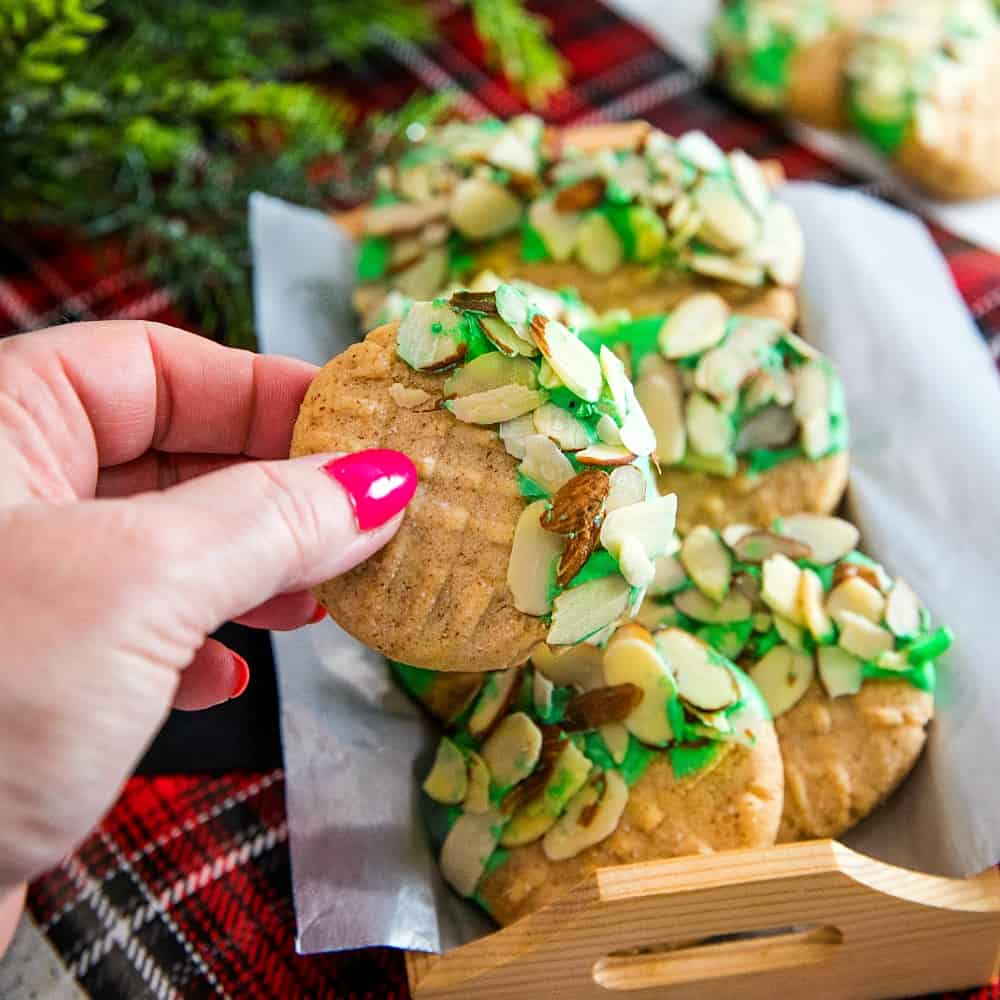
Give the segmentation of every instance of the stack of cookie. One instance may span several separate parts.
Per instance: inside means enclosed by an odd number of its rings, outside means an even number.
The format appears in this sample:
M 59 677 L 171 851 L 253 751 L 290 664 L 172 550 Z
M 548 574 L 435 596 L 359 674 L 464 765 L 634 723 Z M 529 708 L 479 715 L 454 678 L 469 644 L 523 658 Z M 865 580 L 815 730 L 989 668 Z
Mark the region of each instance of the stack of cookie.
M 317 592 L 337 623 L 391 660 L 397 679 L 445 730 L 424 784 L 428 823 L 448 882 L 506 924 L 539 907 L 598 866 L 844 833 L 900 783 L 920 753 L 933 709 L 934 661 L 950 644 L 911 589 L 858 551 L 858 529 L 833 515 L 846 485 L 848 432 L 842 386 L 832 364 L 790 329 L 802 249 L 797 220 L 773 196 L 764 169 L 742 153 L 724 154 L 702 134 L 673 139 L 648 128 L 552 132 L 519 118 L 508 125 L 449 126 L 384 173 L 382 198 L 349 217 L 361 237 L 359 307 L 397 316 L 325 366 L 306 397 L 294 436 L 293 454 L 395 446 L 412 456 L 422 479 L 398 535 L 380 554 Z M 552 276 L 568 283 L 557 291 L 538 284 Z
M 1000 72 L 1000 18 L 992 0 L 726 0 L 710 31 L 717 76 L 735 97 L 757 110 L 785 112 L 792 117 L 820 127 L 855 130 L 898 165 L 899 169 L 935 197 L 953 200 L 1000 194 L 1000 170 L 995 153 L 1000 127 L 993 102 L 994 74 Z

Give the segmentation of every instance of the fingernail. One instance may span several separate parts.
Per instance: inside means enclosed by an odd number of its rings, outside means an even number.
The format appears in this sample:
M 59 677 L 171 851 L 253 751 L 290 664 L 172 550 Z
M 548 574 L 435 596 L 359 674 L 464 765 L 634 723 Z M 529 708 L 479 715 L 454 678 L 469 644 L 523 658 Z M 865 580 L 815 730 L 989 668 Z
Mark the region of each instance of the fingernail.
M 314 624 L 323 620 L 326 616 L 327 612 L 325 607 L 321 604 L 318 604 L 313 614 L 308 621 L 309 624 Z
M 232 692 L 230 696 L 230 700 L 237 698 L 245 692 L 250 680 L 250 671 L 247 663 L 244 658 L 235 653 L 231 653 L 235 668 L 236 680 Z
M 323 470 L 340 484 L 346 492 L 353 508 L 358 529 L 365 531 L 378 527 L 403 510 L 414 494 L 417 484 L 417 472 L 411 460 L 401 452 L 385 449 L 372 449 L 343 456 L 324 465 Z

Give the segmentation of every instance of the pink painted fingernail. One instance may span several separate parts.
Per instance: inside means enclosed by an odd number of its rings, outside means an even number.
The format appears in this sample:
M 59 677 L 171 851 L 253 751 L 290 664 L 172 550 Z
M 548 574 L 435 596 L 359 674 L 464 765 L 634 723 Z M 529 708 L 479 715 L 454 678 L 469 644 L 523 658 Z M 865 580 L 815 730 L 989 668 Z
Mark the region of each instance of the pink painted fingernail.
M 314 624 L 323 620 L 326 616 L 327 612 L 325 607 L 321 604 L 318 604 L 313 614 L 308 621 L 309 624 Z
M 399 451 L 385 449 L 372 449 L 343 456 L 324 465 L 322 469 L 342 486 L 350 499 L 358 528 L 363 531 L 371 530 L 381 525 L 405 508 L 414 494 L 417 484 L 417 471 L 410 459 Z
M 236 680 L 230 696 L 230 700 L 237 698 L 243 694 L 246 690 L 250 680 L 250 671 L 247 662 L 238 654 L 231 652 L 235 668 Z

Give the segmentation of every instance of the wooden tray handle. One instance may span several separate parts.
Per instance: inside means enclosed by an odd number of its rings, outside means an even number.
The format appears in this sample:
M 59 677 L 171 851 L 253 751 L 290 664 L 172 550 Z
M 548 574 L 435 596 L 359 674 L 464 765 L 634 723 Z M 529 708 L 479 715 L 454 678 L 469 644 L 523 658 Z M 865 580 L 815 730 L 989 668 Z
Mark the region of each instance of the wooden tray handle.
M 554 903 L 505 929 L 441 956 L 407 956 L 414 1000 L 539 1000 L 628 1000 L 702 998 L 710 993 L 774 1000 L 775 996 L 872 997 L 904 996 L 985 983 L 996 974 L 1000 955 L 1000 877 L 993 871 L 973 880 L 951 880 L 915 873 L 876 862 L 829 840 L 600 869 Z

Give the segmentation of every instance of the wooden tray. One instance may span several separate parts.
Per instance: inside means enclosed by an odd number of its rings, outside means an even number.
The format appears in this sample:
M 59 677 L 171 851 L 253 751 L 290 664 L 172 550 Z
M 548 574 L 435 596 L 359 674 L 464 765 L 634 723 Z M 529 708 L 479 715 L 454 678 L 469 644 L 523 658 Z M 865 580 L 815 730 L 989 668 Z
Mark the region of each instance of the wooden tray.
M 988 983 L 997 973 L 1000 950 L 1000 876 L 995 869 L 971 880 L 953 880 L 920 874 L 876 862 L 828 840 L 600 869 L 556 902 L 509 927 L 440 956 L 408 952 L 407 965 L 413 1000 L 636 1000 L 740 996 L 741 1000 L 772 1000 L 903 997 Z

